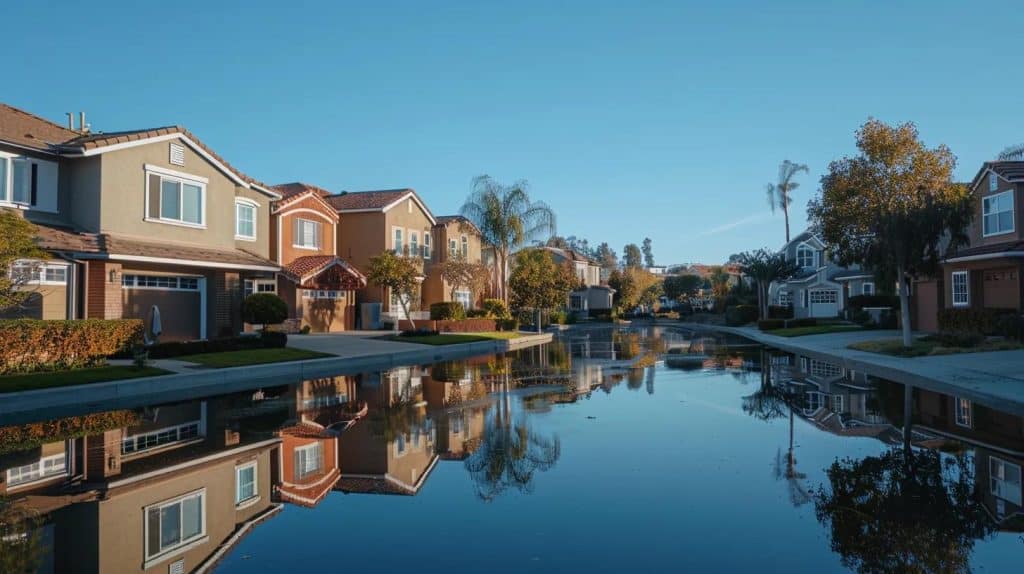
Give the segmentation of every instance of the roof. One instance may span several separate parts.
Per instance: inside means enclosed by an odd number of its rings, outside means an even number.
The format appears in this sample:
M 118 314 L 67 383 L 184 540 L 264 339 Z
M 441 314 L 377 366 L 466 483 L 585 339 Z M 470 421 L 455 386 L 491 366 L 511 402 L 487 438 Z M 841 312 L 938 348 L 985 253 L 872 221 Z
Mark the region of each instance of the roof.
M 319 188 L 315 188 L 297 192 L 286 195 L 282 194 L 284 198 L 273 202 L 272 209 L 273 214 L 279 213 L 292 205 L 297 204 L 306 199 L 311 199 L 322 206 L 325 212 L 329 213 L 333 221 L 337 222 L 339 218 L 338 211 L 326 201 L 324 195 L 320 193 Z
M 282 271 L 294 281 L 302 283 L 334 266 L 340 267 L 345 273 L 349 280 L 341 283 L 346 283 L 345 288 L 358 289 L 366 286 L 367 279 L 361 272 L 349 263 L 339 257 L 332 255 L 310 255 L 297 258 L 284 267 Z
M 290 183 L 280 184 L 272 186 L 273 189 L 282 195 L 282 198 L 288 198 L 294 195 L 312 191 L 323 197 L 332 195 L 331 192 L 318 186 L 302 182 L 292 182 Z
M 860 269 L 856 270 L 848 270 L 842 271 L 832 276 L 831 278 L 838 281 L 855 279 L 858 278 L 866 278 L 873 277 L 873 274 L 867 271 Z
M 997 258 L 1007 253 L 1012 253 L 1018 256 L 1024 256 L 1024 240 L 972 247 L 958 250 L 945 259 L 948 262 L 953 262 L 965 258 L 976 258 L 980 259 Z
M 78 133 L 48 120 L 6 104 L 0 103 L 0 141 L 8 142 L 18 146 L 49 153 L 53 153 L 52 147 L 67 141 L 79 135 Z
M 59 252 L 68 252 L 81 259 L 105 259 L 129 261 L 152 262 L 175 261 L 188 265 L 203 267 L 226 267 L 277 271 L 280 267 L 273 262 L 254 254 L 239 249 L 227 250 L 199 247 L 183 244 L 155 243 L 118 235 L 80 232 L 66 228 L 36 225 L 36 242 L 43 249 Z
M 415 495 L 417 491 L 403 486 L 382 476 L 376 477 L 354 476 L 343 476 L 335 484 L 335 489 L 345 493 L 379 494 L 402 495 Z
M 976 188 L 989 170 L 993 171 L 1000 177 L 1011 182 L 1024 182 L 1024 161 L 1005 160 L 1001 161 L 993 161 L 985 162 L 971 182 L 971 189 Z
M 572 261 L 578 261 L 585 262 L 589 264 L 599 266 L 600 263 L 572 249 L 563 248 L 548 246 L 541 246 L 540 248 L 559 255 L 565 259 Z
M 479 235 L 480 233 L 479 228 L 474 223 L 464 216 L 460 215 L 446 215 L 435 217 L 436 225 L 442 226 L 446 226 L 452 223 L 456 223 L 457 222 L 464 226 L 468 226 L 472 230 Z
M 327 201 L 339 211 L 360 210 L 382 210 L 412 193 L 412 189 L 395 189 L 386 190 L 355 192 L 345 192 L 327 197 Z

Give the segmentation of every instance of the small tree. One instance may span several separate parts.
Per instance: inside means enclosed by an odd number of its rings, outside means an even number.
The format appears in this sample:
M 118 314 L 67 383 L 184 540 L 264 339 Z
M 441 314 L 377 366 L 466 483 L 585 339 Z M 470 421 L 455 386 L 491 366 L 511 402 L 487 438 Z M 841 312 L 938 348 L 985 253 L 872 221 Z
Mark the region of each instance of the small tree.
M 652 303 L 660 295 L 660 291 L 654 287 L 658 284 L 657 278 L 652 274 L 640 268 L 628 267 L 623 270 L 616 270 L 610 275 L 608 283 L 615 290 L 614 301 L 617 312 L 624 312 L 635 308 L 641 304 Z
M 642 266 L 642 254 L 640 249 L 636 244 L 630 243 L 625 246 L 623 250 L 623 255 L 624 265 L 628 268 L 638 268 Z
M 476 301 L 480 293 L 485 291 L 490 281 L 491 270 L 485 265 L 480 263 L 470 263 L 460 255 L 453 258 L 449 258 L 440 265 L 440 277 L 450 285 L 450 297 L 453 301 L 458 290 L 462 289 L 470 291 L 472 301 Z
M 534 249 L 519 252 L 516 256 L 509 282 L 512 306 L 518 309 L 531 309 L 537 311 L 564 307 L 569 293 L 579 285 L 579 280 L 568 265 L 557 265 L 548 251 Z
M 663 284 L 663 289 L 665 296 L 674 301 L 681 301 L 694 294 L 701 288 L 703 281 L 699 276 L 693 275 L 678 275 L 666 277 Z
M 644 261 L 644 265 L 648 267 L 653 267 L 655 263 L 652 246 L 652 240 L 649 238 L 645 238 L 642 243 L 642 252 Z
M 713 295 L 715 298 L 715 307 L 719 312 L 724 311 L 725 299 L 729 292 L 729 282 L 730 276 L 723 266 L 717 265 L 710 268 L 708 280 L 710 283 Z
M 31 279 L 31 273 L 13 272 L 12 265 L 20 259 L 40 259 L 48 257 L 46 253 L 37 247 L 34 241 L 35 233 L 35 226 L 12 210 L 0 209 L 0 243 L 0 312 L 16 308 L 24 304 L 33 292 L 25 286 Z
M 894 127 L 870 118 L 857 133 L 857 146 L 861 154 L 832 162 L 827 175 L 823 177 L 819 196 L 808 205 L 809 216 L 840 263 L 859 263 L 872 270 L 881 283 L 897 283 L 900 300 L 903 344 L 910 347 L 913 342 L 910 326 L 908 283 L 913 277 L 932 274 L 938 269 L 941 256 L 939 242 L 944 236 L 948 237 L 950 249 L 966 243 L 966 229 L 973 216 L 970 189 L 952 181 L 956 158 L 945 145 L 930 150 L 920 141 L 916 127 L 910 122 Z
M 738 260 L 742 267 L 744 274 L 754 280 L 757 291 L 759 317 L 763 319 L 768 317 L 769 300 L 768 295 L 770 285 L 774 282 L 787 280 L 797 272 L 799 267 L 795 261 L 787 260 L 783 252 L 774 253 L 764 248 L 756 251 L 746 252 L 738 255 Z
M 247 323 L 254 324 L 266 325 L 282 323 L 288 316 L 287 304 L 278 295 L 271 293 L 255 293 L 245 298 L 242 305 L 242 316 Z
M 370 259 L 367 271 L 367 279 L 382 288 L 382 296 L 386 297 L 389 291 L 396 295 L 405 315 L 415 330 L 415 323 L 410 313 L 410 304 L 417 295 L 419 286 L 422 279 L 421 261 L 420 257 L 410 257 L 396 254 L 390 251 L 386 251 Z

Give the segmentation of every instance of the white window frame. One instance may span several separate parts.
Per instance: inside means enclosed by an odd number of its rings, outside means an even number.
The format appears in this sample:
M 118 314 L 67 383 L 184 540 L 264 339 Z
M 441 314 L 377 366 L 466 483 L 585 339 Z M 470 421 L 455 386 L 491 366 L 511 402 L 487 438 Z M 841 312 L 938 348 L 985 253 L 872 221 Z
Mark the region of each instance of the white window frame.
M 128 273 L 122 275 L 122 289 L 139 289 L 152 290 L 200 292 L 202 284 L 202 277 L 198 276 L 169 276 L 140 273 Z M 139 278 L 151 278 L 156 277 L 162 279 L 166 279 L 174 285 L 162 286 L 140 285 Z M 195 287 L 187 285 L 183 285 L 183 280 L 195 280 Z
M 967 428 L 973 428 L 973 403 L 968 399 L 960 397 L 954 397 L 955 405 L 955 421 L 956 425 Z
M 863 282 L 861 291 L 862 295 L 875 295 L 875 284 L 872 282 Z
M 810 290 L 809 301 L 811 305 L 815 305 L 838 304 L 839 298 L 838 290 L 833 289 L 815 289 Z
M 1016 221 L 1014 189 L 1001 192 L 982 197 L 982 233 L 983 237 L 989 237 L 1008 234 L 1015 232 L 1015 219 Z M 989 201 L 995 200 L 1004 196 L 1008 196 L 1010 200 L 1010 207 L 1008 211 L 1011 215 L 1010 220 L 1010 228 L 993 231 L 986 231 L 986 216 L 995 214 L 997 225 L 999 220 L 999 214 L 1006 212 L 1006 210 L 990 213 L 986 212 L 986 206 Z
M 259 501 L 260 497 L 258 485 L 258 465 L 256 460 L 235 466 L 235 504 L 236 508 L 240 508 L 249 506 Z M 241 499 L 241 472 L 252 468 L 252 495 Z
M 143 507 L 143 548 L 145 559 L 144 568 L 148 568 L 172 557 L 183 553 L 194 546 L 207 541 L 207 502 L 206 489 L 202 488 L 174 498 Z M 151 509 L 162 509 L 176 504 L 182 505 L 184 501 L 196 497 L 201 501 L 199 506 L 201 515 L 200 532 L 187 539 L 180 540 L 177 544 L 164 548 L 160 548 L 158 552 L 150 555 L 149 540 L 149 513 Z M 179 509 L 179 518 L 181 514 Z
M 990 456 L 989 462 L 990 462 L 989 472 L 990 478 L 990 491 L 992 495 L 1020 506 L 1022 505 L 1022 482 L 1021 466 L 999 458 L 995 456 Z M 1017 473 L 1017 477 L 1018 482 L 1015 484 L 1006 480 L 1006 468 L 1015 468 Z
M 27 285 L 47 285 L 60 286 L 67 285 L 70 272 L 70 265 L 62 263 L 53 263 L 39 260 L 29 259 L 18 259 L 12 265 L 10 271 L 10 275 L 13 279 L 19 272 L 20 268 L 28 267 L 29 279 L 20 283 Z M 47 271 L 56 271 L 63 270 L 64 274 L 64 280 L 50 280 L 46 279 Z
M 121 452 L 123 457 L 129 457 L 134 455 L 168 447 L 174 445 L 178 445 L 204 438 L 202 432 L 203 426 L 201 420 L 195 420 L 184 423 L 125 437 L 121 441 Z M 147 446 L 139 447 L 139 440 L 148 437 L 156 436 L 168 433 L 174 433 L 176 437 L 174 440 L 151 446 Z M 190 427 L 195 427 L 194 435 L 182 438 L 182 431 Z M 131 443 L 134 445 L 131 451 L 125 449 L 126 443 Z
M 293 233 L 293 247 L 300 249 L 318 251 L 322 248 L 320 244 L 322 232 L 321 223 L 315 220 L 296 217 L 294 221 L 295 230 Z M 312 225 L 314 229 L 313 238 L 313 245 L 307 245 L 303 243 L 304 239 L 304 225 Z
M 206 178 L 147 164 L 144 166 L 145 184 L 144 221 L 200 229 L 205 229 L 207 220 L 207 189 L 208 179 Z M 150 175 L 158 175 L 161 183 L 157 201 L 162 201 L 162 185 L 165 180 L 179 183 L 179 214 L 183 213 L 184 209 L 183 200 L 183 185 L 189 185 L 199 187 L 200 191 L 200 223 L 194 223 L 178 219 L 164 218 L 162 211 L 158 218 L 149 217 L 150 209 Z
M 293 478 L 297 480 L 307 477 L 323 470 L 324 456 L 324 449 L 321 443 L 318 441 L 294 448 L 295 466 L 299 466 L 299 451 L 304 452 L 310 450 L 319 450 L 318 465 L 316 468 L 308 469 L 304 469 L 301 475 L 297 472 L 298 468 L 293 468 L 295 475 Z
M 301 297 L 304 299 L 314 299 L 319 300 L 323 299 L 332 300 L 346 300 L 346 291 L 342 290 L 323 290 L 301 289 Z
M 404 255 L 405 241 L 406 234 L 404 228 L 395 226 L 393 226 L 391 236 L 392 250 L 395 254 Z
M 419 232 L 414 230 L 409 230 L 409 256 L 414 257 L 419 256 L 420 254 Z
M 276 279 L 243 279 L 243 296 L 259 293 L 277 293 L 277 283 Z M 264 287 L 270 287 L 268 289 Z
M 258 232 L 258 214 L 259 204 L 252 200 L 245 198 L 235 198 L 235 240 L 256 241 Z M 240 213 L 240 209 L 246 209 L 251 210 L 252 217 L 251 221 L 252 225 L 252 235 L 247 235 L 242 233 L 239 228 L 241 222 Z
M 469 253 L 468 236 L 464 234 L 460 238 L 461 253 L 463 258 L 468 261 L 469 257 Z
M 970 296 L 969 271 L 953 271 L 951 274 L 951 293 L 952 305 L 955 307 L 966 307 L 970 305 Z M 963 282 L 963 286 L 962 299 L 958 299 L 958 295 L 957 286 L 958 278 L 962 278 Z
M 67 475 L 67 452 L 43 457 L 29 464 L 11 468 L 6 471 L 6 483 L 9 488 L 18 488 L 54 478 Z M 52 463 L 57 461 L 61 462 L 59 466 L 51 465 L 51 470 L 47 472 L 47 463 Z
M 778 302 L 779 306 L 790 306 L 792 303 L 792 293 L 787 290 L 780 290 L 778 293 Z
M 806 244 L 800 244 L 796 250 L 795 257 L 797 265 L 803 268 L 815 268 L 816 252 L 812 247 Z M 810 263 L 806 265 L 802 263 L 801 252 L 805 251 L 810 252 Z
M 998 177 L 995 173 L 991 172 L 989 174 L 989 191 L 994 192 L 998 190 L 999 183 L 998 182 Z
M 458 253 L 458 242 L 454 239 L 449 239 L 449 257 L 457 257 Z
M 472 304 L 472 293 L 467 289 L 459 289 L 454 292 L 454 301 L 462 304 L 465 309 L 469 309 Z

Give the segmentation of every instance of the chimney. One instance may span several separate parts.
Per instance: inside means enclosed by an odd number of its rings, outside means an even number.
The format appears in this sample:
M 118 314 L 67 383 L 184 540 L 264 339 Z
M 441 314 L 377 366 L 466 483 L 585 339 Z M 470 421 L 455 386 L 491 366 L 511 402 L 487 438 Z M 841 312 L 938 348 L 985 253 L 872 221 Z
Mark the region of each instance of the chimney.
M 69 130 L 73 131 L 75 130 L 74 123 L 74 116 L 73 112 L 68 112 L 66 113 L 68 120 L 68 126 L 67 126 Z
M 86 134 L 90 131 L 88 126 L 86 123 L 86 116 L 84 110 L 79 113 L 79 128 L 81 133 Z

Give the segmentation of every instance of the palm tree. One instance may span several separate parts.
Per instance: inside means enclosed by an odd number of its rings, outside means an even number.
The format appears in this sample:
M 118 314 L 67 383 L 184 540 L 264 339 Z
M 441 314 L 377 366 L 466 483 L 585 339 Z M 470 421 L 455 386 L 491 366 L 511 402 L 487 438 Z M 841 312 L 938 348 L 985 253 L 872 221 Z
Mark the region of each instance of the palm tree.
M 759 307 L 759 317 L 763 319 L 768 318 L 769 296 L 769 288 L 772 282 L 786 280 L 793 276 L 799 268 L 796 262 L 791 260 L 787 260 L 784 253 L 773 253 L 765 249 L 761 249 L 756 251 L 739 254 L 739 260 L 744 274 L 756 282 Z
M 555 232 L 555 215 L 551 208 L 543 202 L 530 200 L 525 180 L 509 185 L 500 184 L 488 175 L 474 177 L 471 194 L 460 210 L 461 214 L 474 223 L 479 230 L 483 241 L 495 251 L 498 297 L 507 302 L 508 263 L 511 252 L 531 240 Z
M 778 208 L 782 210 L 785 218 L 786 234 L 786 243 L 790 242 L 790 230 L 788 209 L 792 201 L 791 192 L 799 186 L 798 182 L 792 181 L 796 174 L 802 171 L 809 172 L 808 165 L 794 163 L 786 160 L 780 164 L 777 184 L 767 184 L 766 188 L 768 201 L 773 213 Z

